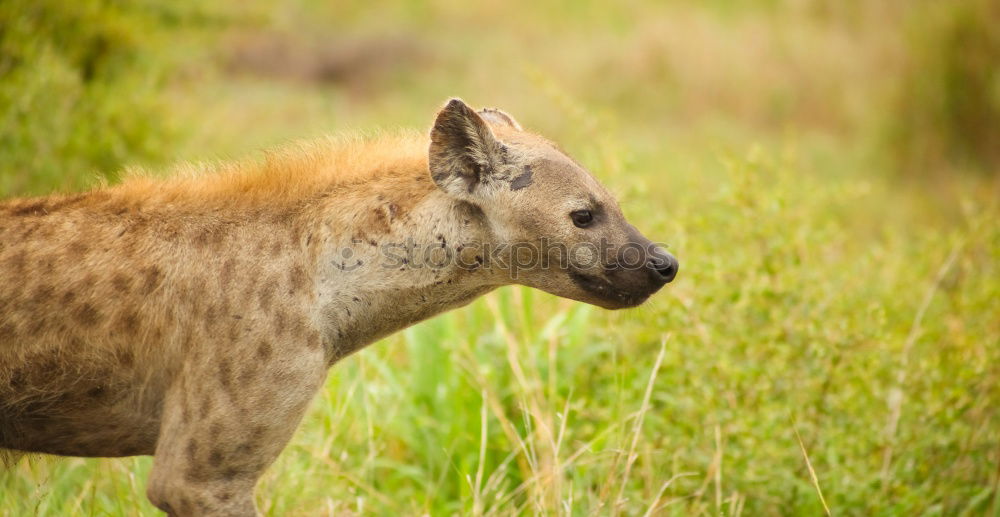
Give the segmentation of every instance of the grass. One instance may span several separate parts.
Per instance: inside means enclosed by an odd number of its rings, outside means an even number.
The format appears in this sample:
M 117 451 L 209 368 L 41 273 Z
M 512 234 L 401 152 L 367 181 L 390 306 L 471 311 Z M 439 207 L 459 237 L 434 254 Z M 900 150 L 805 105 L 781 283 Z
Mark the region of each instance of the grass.
M 995 174 L 962 175 L 936 168 L 933 183 L 901 181 L 875 128 L 892 115 L 890 89 L 896 69 L 888 61 L 905 37 L 788 10 L 737 3 L 601 6 L 525 7 L 512 16 L 506 4 L 485 3 L 463 13 L 434 3 L 389 3 L 378 11 L 346 6 L 334 14 L 321 4 L 263 5 L 208 27 L 184 45 L 198 49 L 147 102 L 168 107 L 163 117 L 177 132 L 157 133 L 158 153 L 121 152 L 121 164 L 224 157 L 340 128 L 428 124 L 434 109 L 450 94 L 504 107 L 529 126 L 563 144 L 619 195 L 626 214 L 646 234 L 669 243 L 681 262 L 679 279 L 641 308 L 610 313 L 524 288 L 509 288 L 384 340 L 335 366 L 294 439 L 258 486 L 257 501 L 265 515 L 823 515 L 1000 515 L 1000 199 Z M 31 459 L 0 475 L 0 513 L 15 515 L 154 515 L 143 493 L 151 459 Z M 419 51 L 355 84 L 300 75 L 293 80 L 272 77 L 264 62 L 245 69 L 225 64 L 232 30 L 242 35 L 276 34 L 298 45 L 336 36 L 403 34 Z M 51 157 L 75 165 L 67 180 L 18 172 L 26 151 L 6 147 L 0 155 L 0 183 L 9 194 L 79 187 L 94 173 L 76 154 Z M 719 67 L 704 68 L 696 55 L 701 47 Z M 177 50 L 155 47 L 166 62 Z M 816 87 L 806 93 L 787 84 Z

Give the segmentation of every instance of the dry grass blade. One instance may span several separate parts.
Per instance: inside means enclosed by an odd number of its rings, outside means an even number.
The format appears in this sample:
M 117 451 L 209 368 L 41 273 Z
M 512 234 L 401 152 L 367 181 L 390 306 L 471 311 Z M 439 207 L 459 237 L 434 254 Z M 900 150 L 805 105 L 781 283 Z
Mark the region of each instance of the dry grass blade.
M 487 395 L 484 389 L 482 392 L 481 423 L 480 449 L 473 493 L 474 497 L 473 512 L 474 515 L 482 515 L 483 509 L 482 495 L 481 490 L 484 472 L 488 433 L 487 430 L 488 415 L 487 406 Z
M 952 267 L 965 243 L 963 240 L 955 244 L 925 293 L 923 300 L 914 317 L 902 351 L 894 386 L 889 390 L 889 416 L 885 431 L 887 443 L 883 453 L 883 458 L 880 476 L 883 487 L 883 493 L 887 488 L 887 482 L 893 456 L 896 433 L 902 412 L 902 408 L 905 396 L 904 387 L 907 375 L 910 353 L 920 335 L 924 317 L 936 293 L 945 277 Z
M 818 478 L 812 465 L 804 444 L 798 431 L 796 426 L 793 423 L 793 429 L 808 469 L 810 476 L 826 515 L 831 517 L 831 512 L 826 502 L 820 486 Z
M 694 473 L 680 473 L 674 475 L 662 484 L 652 502 L 643 515 L 643 517 L 650 517 L 658 509 L 660 500 L 668 487 L 676 480 L 683 477 L 687 477 L 697 475 Z
M 659 352 L 654 364 L 648 381 L 643 400 L 636 418 L 633 428 L 632 439 L 627 456 L 625 470 L 613 508 L 613 515 L 618 515 L 621 507 L 624 502 L 624 493 L 636 456 L 635 452 L 637 445 L 644 417 L 649 408 L 649 403 L 654 383 L 665 353 L 666 348 L 666 344 L 670 337 L 669 333 L 662 338 Z

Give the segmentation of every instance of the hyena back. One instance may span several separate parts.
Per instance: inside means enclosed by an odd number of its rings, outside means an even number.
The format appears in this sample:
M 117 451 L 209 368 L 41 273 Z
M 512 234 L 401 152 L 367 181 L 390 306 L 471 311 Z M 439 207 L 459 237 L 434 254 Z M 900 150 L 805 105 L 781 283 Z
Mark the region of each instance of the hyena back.
M 413 135 L 311 145 L 268 156 L 264 163 L 222 166 L 208 176 L 181 172 L 166 180 L 134 177 L 117 186 L 69 196 L 14 200 L 0 204 L 0 449 L 74 456 L 155 455 L 146 494 L 157 507 L 172 515 L 253 515 L 255 481 L 285 446 L 332 363 L 373 341 L 428 317 L 465 304 L 498 286 L 517 283 L 608 308 L 634 307 L 675 277 L 678 262 L 627 224 L 614 198 L 574 161 L 545 140 L 522 129 L 509 115 L 493 108 L 476 112 L 455 98 L 438 113 L 429 138 Z

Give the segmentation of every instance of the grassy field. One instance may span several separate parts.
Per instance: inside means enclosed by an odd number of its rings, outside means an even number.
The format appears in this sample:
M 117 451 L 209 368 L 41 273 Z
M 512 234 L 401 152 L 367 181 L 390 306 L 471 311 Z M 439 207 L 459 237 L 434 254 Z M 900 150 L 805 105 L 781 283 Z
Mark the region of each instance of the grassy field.
M 508 288 L 385 340 L 335 366 L 294 439 L 258 486 L 257 501 L 265 515 L 1000 515 L 1000 161 L 1000 47 L 989 2 L 859 2 L 669 2 L 557 2 L 543 6 L 489 1 L 458 10 L 444 2 L 198 4 L 141 2 L 129 9 L 117 3 L 12 0 L 0 6 L 0 195 L 14 196 L 77 189 L 116 179 L 121 168 L 243 156 L 290 140 L 345 130 L 427 126 L 448 96 L 508 110 L 524 125 L 559 142 L 618 194 L 627 217 L 648 236 L 669 244 L 681 263 L 679 279 L 641 308 L 612 313 L 523 288 Z M 151 459 L 24 459 L 0 475 L 0 515 L 155 515 L 143 492 Z

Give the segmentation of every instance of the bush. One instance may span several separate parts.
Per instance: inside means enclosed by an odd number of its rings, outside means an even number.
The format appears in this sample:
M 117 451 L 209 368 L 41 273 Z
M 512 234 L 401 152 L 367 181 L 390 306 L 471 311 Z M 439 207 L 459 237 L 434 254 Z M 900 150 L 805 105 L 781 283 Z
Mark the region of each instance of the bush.
M 64 190 L 83 188 L 102 172 L 117 171 L 127 160 L 156 161 L 172 134 L 164 125 L 165 106 L 158 97 L 169 66 L 155 53 L 157 39 L 176 23 L 176 12 L 152 9 L 139 3 L 55 0 L 8 0 L 0 4 L 0 78 L 0 154 L 3 158 L 3 169 L 0 174 L 0 195 L 19 195 L 44 192 L 56 187 Z
M 990 0 L 970 0 L 958 2 L 929 2 L 914 10 L 908 22 L 906 53 L 907 63 L 898 83 L 896 114 L 891 124 L 892 146 L 901 169 L 909 175 L 928 176 L 955 169 L 974 169 L 995 175 L 1000 174 L 1000 31 L 1000 5 Z

